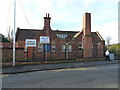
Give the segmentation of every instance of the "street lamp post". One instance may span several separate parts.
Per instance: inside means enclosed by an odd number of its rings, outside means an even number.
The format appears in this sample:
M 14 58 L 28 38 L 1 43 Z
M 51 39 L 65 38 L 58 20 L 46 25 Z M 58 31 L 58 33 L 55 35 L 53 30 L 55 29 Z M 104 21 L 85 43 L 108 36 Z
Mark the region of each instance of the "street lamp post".
M 15 66 L 15 35 L 16 23 L 16 0 L 14 0 L 14 24 L 13 37 L 13 66 Z

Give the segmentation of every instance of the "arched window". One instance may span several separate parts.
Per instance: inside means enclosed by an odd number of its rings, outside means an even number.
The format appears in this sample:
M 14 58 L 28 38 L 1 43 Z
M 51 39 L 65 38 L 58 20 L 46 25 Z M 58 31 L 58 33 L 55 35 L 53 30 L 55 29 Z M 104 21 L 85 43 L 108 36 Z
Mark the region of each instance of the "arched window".
M 72 52 L 72 45 L 68 45 L 68 52 Z
M 52 41 L 51 50 L 52 52 L 56 52 L 56 42 L 54 41 Z

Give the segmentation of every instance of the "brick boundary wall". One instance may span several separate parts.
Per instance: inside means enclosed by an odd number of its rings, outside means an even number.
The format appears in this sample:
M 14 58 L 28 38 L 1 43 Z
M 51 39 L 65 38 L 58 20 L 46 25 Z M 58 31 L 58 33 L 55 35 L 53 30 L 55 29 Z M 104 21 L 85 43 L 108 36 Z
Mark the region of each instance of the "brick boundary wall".
M 2 49 L 2 62 L 8 62 L 13 60 L 13 48 L 8 47 L 4 47 L 2 48 L 0 48 L 1 49 Z M 21 59 L 24 60 L 25 59 L 24 56 L 24 48 L 16 48 L 16 61 L 20 61 Z

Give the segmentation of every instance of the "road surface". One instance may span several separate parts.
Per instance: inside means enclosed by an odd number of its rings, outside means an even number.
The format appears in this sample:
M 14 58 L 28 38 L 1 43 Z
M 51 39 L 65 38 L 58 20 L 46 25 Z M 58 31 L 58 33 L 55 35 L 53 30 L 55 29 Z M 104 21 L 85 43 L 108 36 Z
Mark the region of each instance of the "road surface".
M 79 68 L 63 69 L 55 70 L 43 71 L 39 71 L 27 73 L 16 74 L 10 75 L 1 75 L 2 79 L 2 88 L 118 88 L 118 64 L 111 64 L 109 65 L 103 65 L 97 66 L 83 67 Z

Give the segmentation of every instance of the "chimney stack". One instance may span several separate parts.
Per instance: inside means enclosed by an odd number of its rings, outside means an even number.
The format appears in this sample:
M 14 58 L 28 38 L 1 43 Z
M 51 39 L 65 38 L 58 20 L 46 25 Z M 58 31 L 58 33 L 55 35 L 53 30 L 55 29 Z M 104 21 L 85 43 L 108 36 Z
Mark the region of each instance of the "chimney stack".
M 83 16 L 83 31 L 84 35 L 91 35 L 91 13 L 85 13 Z
M 52 18 L 49 17 L 49 13 L 47 14 L 46 12 L 46 17 L 44 17 L 44 29 L 51 29 L 50 24 L 50 19 Z
M 83 56 L 86 57 L 92 57 L 92 41 L 91 28 L 91 13 L 85 13 L 83 16 Z

